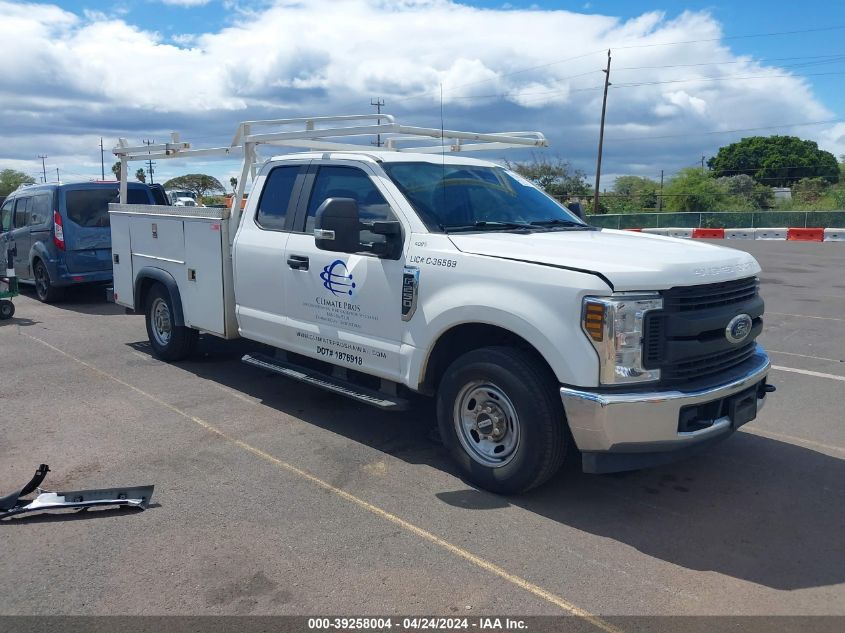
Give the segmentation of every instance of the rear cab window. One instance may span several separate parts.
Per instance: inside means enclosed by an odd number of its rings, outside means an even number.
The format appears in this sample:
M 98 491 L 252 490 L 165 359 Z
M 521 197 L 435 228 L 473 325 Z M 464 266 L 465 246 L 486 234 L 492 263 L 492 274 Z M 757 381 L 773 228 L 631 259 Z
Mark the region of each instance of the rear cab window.
M 21 228 L 29 225 L 28 216 L 29 208 L 31 200 L 31 197 L 21 197 L 16 200 L 14 219 L 14 228 Z
M 297 184 L 297 178 L 303 169 L 301 165 L 287 165 L 273 168 L 268 175 L 261 193 L 255 220 L 259 227 L 267 230 L 286 231 L 288 216 L 293 214 L 298 198 L 292 195 Z

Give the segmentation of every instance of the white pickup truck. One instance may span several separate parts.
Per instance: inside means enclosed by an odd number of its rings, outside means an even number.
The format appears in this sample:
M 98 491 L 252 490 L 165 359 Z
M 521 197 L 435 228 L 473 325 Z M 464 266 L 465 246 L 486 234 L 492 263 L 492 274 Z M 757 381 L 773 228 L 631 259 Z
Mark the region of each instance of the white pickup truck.
M 229 209 L 152 207 L 120 204 L 111 206 L 115 301 L 145 314 L 150 343 L 157 357 L 174 362 L 191 354 L 200 331 L 229 339 L 241 337 L 267 344 L 267 353 L 244 356 L 246 363 L 389 410 L 407 409 L 411 393 L 434 396 L 442 441 L 469 480 L 493 492 L 514 493 L 542 484 L 558 470 L 565 458 L 580 455 L 585 472 L 613 472 L 664 463 L 723 439 L 757 415 L 768 391 L 769 358 L 755 341 L 762 328 L 763 302 L 758 293 L 759 264 L 746 253 L 709 244 L 591 227 L 529 182 L 497 164 L 457 155 L 471 138 L 494 147 L 545 143 L 541 135 L 474 135 L 449 131 L 450 146 L 391 152 L 409 134 L 437 137 L 440 130 L 406 128 L 383 116 L 370 132 L 396 133 L 397 143 L 382 150 L 327 141 L 311 121 L 303 132 L 256 135 L 243 123 L 232 146 L 245 154 L 241 184 L 256 172 L 244 213 Z M 255 145 L 267 141 L 322 150 L 277 156 L 255 167 Z M 115 148 L 120 160 L 149 159 L 150 147 L 130 148 Z M 162 148 L 158 158 L 204 152 L 175 142 Z

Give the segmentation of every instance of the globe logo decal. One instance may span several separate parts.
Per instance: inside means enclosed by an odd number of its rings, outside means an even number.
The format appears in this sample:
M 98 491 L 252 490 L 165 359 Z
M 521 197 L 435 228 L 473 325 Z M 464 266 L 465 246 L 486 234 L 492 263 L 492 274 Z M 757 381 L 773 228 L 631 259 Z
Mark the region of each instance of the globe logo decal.
M 352 295 L 356 285 L 351 274 L 346 265 L 342 260 L 336 260 L 325 267 L 320 274 L 320 278 L 323 282 L 323 286 L 336 296 Z

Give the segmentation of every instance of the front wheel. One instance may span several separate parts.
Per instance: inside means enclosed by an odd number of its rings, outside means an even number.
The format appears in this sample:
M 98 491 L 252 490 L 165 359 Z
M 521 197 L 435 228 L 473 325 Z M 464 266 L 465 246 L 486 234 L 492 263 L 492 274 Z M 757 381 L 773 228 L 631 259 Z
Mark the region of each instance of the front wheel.
M 438 421 L 443 442 L 468 479 L 484 489 L 503 494 L 518 493 L 540 485 L 556 473 L 563 462 L 569 443 L 563 408 L 557 394 L 556 382 L 545 367 L 539 366 L 535 357 L 520 349 L 504 347 L 488 347 L 470 352 L 456 359 L 443 375 L 437 395 Z
M 174 311 L 170 295 L 161 284 L 156 284 L 150 291 L 147 296 L 145 312 L 148 337 L 155 356 L 160 359 L 168 362 L 182 360 L 191 354 L 195 349 L 198 337 L 198 332 L 192 328 L 176 325 L 174 319 Z
M 0 300 L 0 319 L 4 320 L 11 319 L 14 315 L 15 311 L 15 307 L 11 300 Z

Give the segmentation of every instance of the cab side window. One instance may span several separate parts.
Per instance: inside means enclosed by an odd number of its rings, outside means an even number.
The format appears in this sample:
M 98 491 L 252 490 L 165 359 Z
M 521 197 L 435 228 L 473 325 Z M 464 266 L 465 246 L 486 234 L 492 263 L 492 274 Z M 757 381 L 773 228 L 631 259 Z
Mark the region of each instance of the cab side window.
M 29 223 L 31 226 L 44 224 L 50 216 L 51 198 L 53 197 L 49 194 L 39 194 L 41 195 L 34 196 L 30 205 L 30 221 Z
M 353 167 L 337 166 L 320 166 L 315 180 L 308 205 L 305 232 L 309 234 L 313 234 L 316 211 L 327 198 L 350 198 L 356 201 L 359 207 L 360 218 L 363 222 L 378 220 L 391 220 L 395 219 L 389 205 L 368 175 L 361 170 Z M 372 241 L 370 233 L 364 232 L 368 235 L 362 235 L 362 240 Z M 373 239 L 383 239 L 382 235 Z
M 4 233 L 12 229 L 13 219 L 14 200 L 6 200 L 0 209 L 0 228 Z
M 297 200 L 293 195 L 298 175 L 302 168 L 298 165 L 293 166 L 282 166 L 274 168 L 268 175 L 261 194 L 255 219 L 259 227 L 269 230 L 286 231 L 286 222 L 289 212 L 292 216 Z
M 28 212 L 31 200 L 30 196 L 25 198 L 18 198 L 16 203 L 15 210 L 14 228 L 19 228 L 28 226 Z

